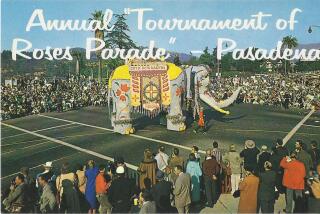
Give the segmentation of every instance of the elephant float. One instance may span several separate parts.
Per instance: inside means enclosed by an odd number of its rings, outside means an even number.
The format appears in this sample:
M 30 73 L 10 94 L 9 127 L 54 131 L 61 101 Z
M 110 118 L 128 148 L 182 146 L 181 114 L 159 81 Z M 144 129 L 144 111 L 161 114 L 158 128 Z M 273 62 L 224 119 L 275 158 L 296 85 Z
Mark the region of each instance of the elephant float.
M 213 109 L 225 114 L 229 114 L 229 112 L 222 109 L 233 103 L 236 99 L 240 91 L 239 87 L 228 99 L 219 102 L 215 100 L 213 93 L 210 89 L 210 80 L 209 75 L 210 69 L 207 65 L 190 66 L 183 70 L 175 64 L 161 61 L 151 61 L 133 60 L 124 65 L 118 67 L 114 70 L 109 79 L 108 90 L 108 100 L 109 112 L 111 116 L 111 123 L 115 132 L 123 134 L 129 134 L 134 132 L 131 114 L 134 112 L 139 112 L 150 117 L 155 117 L 161 112 L 167 112 L 167 130 L 182 131 L 186 130 L 185 119 L 182 108 L 184 101 L 192 104 L 194 119 L 201 110 L 200 100 L 212 107 Z

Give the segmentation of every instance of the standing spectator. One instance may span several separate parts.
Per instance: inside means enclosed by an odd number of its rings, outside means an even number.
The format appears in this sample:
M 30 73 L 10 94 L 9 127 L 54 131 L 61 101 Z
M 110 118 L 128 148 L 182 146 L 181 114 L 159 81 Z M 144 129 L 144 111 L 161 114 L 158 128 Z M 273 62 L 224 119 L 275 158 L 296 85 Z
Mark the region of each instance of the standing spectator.
M 231 194 L 233 194 L 237 189 L 238 191 L 238 185 L 240 181 L 241 173 L 241 161 L 242 161 L 239 153 L 236 151 L 235 146 L 233 143 L 231 146 L 230 144 L 229 152 L 225 154 L 224 159 L 225 160 L 229 163 L 231 170 L 231 188 L 232 186 Z
M 318 145 L 316 141 L 311 141 L 311 150 L 309 151 L 309 155 L 310 154 L 312 159 L 313 165 L 312 169 L 315 171 L 317 170 L 317 166 L 320 162 L 320 150 L 318 149 Z
M 309 179 L 308 184 L 310 187 L 312 191 L 312 195 L 308 198 L 308 212 L 311 213 L 315 213 L 319 212 L 320 208 L 320 164 L 318 164 L 316 168 L 316 174 L 311 178 L 313 179 Z
M 183 157 L 179 155 L 179 150 L 178 148 L 174 148 L 173 151 L 172 155 L 169 160 L 169 166 L 171 170 L 170 177 L 170 179 L 174 184 L 177 177 L 173 171 L 173 170 L 176 165 L 179 165 L 183 167 L 184 169 L 185 163 L 184 159 Z
M 56 179 L 56 184 L 57 194 L 59 197 L 58 201 L 57 202 L 59 207 L 62 200 L 63 191 L 64 191 L 62 184 L 64 180 L 68 180 L 73 184 L 71 185 L 76 186 L 77 182 L 77 178 L 75 174 L 76 173 L 71 172 L 70 168 L 69 163 L 63 163 L 62 167 L 61 168 L 61 173 Z
M 83 194 L 85 194 L 86 184 L 86 178 L 85 173 L 86 169 L 86 165 L 82 166 L 84 165 L 78 164 L 76 173 L 78 182 L 78 187 L 79 191 Z
M 56 176 L 53 171 L 53 167 L 52 162 L 47 162 L 43 165 L 44 171 L 41 173 L 37 174 L 36 179 L 37 177 L 36 182 L 36 187 L 38 188 L 39 192 L 39 197 L 41 194 L 42 189 L 43 188 L 39 187 L 38 181 L 38 177 L 42 174 L 46 174 L 47 177 L 48 175 L 49 181 L 48 179 L 49 185 L 50 185 L 53 192 L 57 191 L 56 190 L 56 186 L 55 184 L 56 180 Z
M 29 168 L 27 167 L 23 167 L 20 169 L 20 173 L 24 175 L 24 182 L 26 185 L 26 194 L 28 195 L 26 203 L 27 204 L 26 211 L 29 211 L 33 209 L 36 204 L 36 203 L 38 199 L 38 193 L 36 187 L 36 180 L 29 176 Z M 40 186 L 41 188 L 41 185 Z
M 110 183 L 107 182 L 105 172 L 105 165 L 100 165 L 99 168 L 99 173 L 96 178 L 96 193 L 97 199 L 100 205 L 99 209 L 99 213 L 106 213 L 110 214 L 111 212 L 112 207 L 108 199 L 107 192 L 109 188 L 110 184 Z
M 258 157 L 258 164 L 259 172 L 264 172 L 265 168 L 264 166 L 265 162 L 270 160 L 271 154 L 267 151 L 268 149 L 266 145 L 263 145 L 261 148 L 261 152 Z
M 186 167 L 186 173 L 188 173 L 191 177 L 191 199 L 193 203 L 198 203 L 200 200 L 200 176 L 202 176 L 202 173 L 199 162 L 196 159 L 195 155 L 192 152 L 189 156 L 189 161 Z
M 165 148 L 164 146 L 160 146 L 158 150 L 158 154 L 155 157 L 156 162 L 157 160 L 157 165 L 158 169 L 166 173 L 167 173 L 168 164 L 169 156 L 165 153 L 163 152 L 165 152 Z
M 191 154 L 192 153 L 194 153 L 197 161 L 200 163 L 200 159 L 201 157 L 199 153 L 199 148 L 198 147 L 194 145 L 195 146 L 192 146 Z
M 254 141 L 252 140 L 246 140 L 245 143 L 245 149 L 240 152 L 240 157 L 244 158 L 244 168 L 245 170 L 248 168 L 253 170 L 256 171 L 257 167 L 257 156 L 260 152 L 258 148 L 256 146 Z
M 301 140 L 297 140 L 296 144 L 295 142 L 296 159 L 303 163 L 305 167 L 306 173 L 306 177 L 309 178 L 312 174 L 311 168 L 313 167 L 312 159 L 310 155 L 306 151 L 306 145 L 302 143 L 302 141 Z
M 203 173 L 204 177 L 204 181 L 206 196 L 207 201 L 206 206 L 211 207 L 215 204 L 218 199 L 217 196 L 217 177 L 220 171 L 220 168 L 218 163 L 215 158 L 211 156 L 211 151 L 209 148 L 206 152 L 206 158 L 204 162 L 202 164 Z
M 67 179 L 63 179 L 62 182 L 62 186 L 63 192 L 61 197 L 60 212 L 65 213 L 80 213 L 80 205 L 78 192 L 74 184 L 71 180 Z
M 219 146 L 217 141 L 214 140 L 213 143 L 212 156 L 214 156 L 219 164 L 221 164 L 222 160 L 222 157 L 220 149 L 217 147 Z
M 291 153 L 290 157 L 285 157 L 281 160 L 280 165 L 283 169 L 284 167 L 283 185 L 287 188 L 286 193 L 286 211 L 287 213 L 291 213 L 293 212 L 294 204 L 294 194 L 297 198 L 295 199 L 302 198 L 302 191 L 303 191 L 305 187 L 304 183 L 304 179 L 306 175 L 306 172 L 304 164 L 296 159 L 296 155 L 293 151 L 293 153 Z
M 268 161 L 267 160 L 264 164 L 264 171 L 260 173 L 260 174 L 259 195 L 258 193 L 259 204 L 261 208 L 261 212 L 264 213 L 274 213 L 275 195 L 276 176 L 275 172 L 271 170 L 272 168 L 272 164 Z
M 272 165 L 272 170 L 276 172 L 277 176 L 276 181 L 276 186 L 279 193 L 285 193 L 286 190 L 282 183 L 284 171 L 282 167 L 280 167 L 280 161 L 289 154 L 287 148 L 283 146 L 283 141 L 282 139 L 278 139 L 277 138 L 275 147 L 272 148 L 273 152 L 270 158 L 270 161 Z
M 178 177 L 175 183 L 175 185 L 173 193 L 175 197 L 175 205 L 178 211 L 178 213 L 189 213 L 189 208 L 191 201 L 190 195 L 191 189 L 191 180 L 190 176 L 186 173 L 183 173 L 182 166 L 177 165 L 176 167 L 175 165 L 174 171 L 175 173 Z
M 144 158 L 140 165 L 138 169 L 139 175 L 139 185 L 140 189 L 145 189 L 145 179 L 151 180 L 150 181 L 151 185 L 153 185 L 156 183 L 156 179 L 157 163 L 155 159 L 153 159 L 152 153 L 149 148 L 144 151 Z
M 142 206 L 140 210 L 139 214 L 148 214 L 157 213 L 155 201 L 154 203 L 151 192 L 148 190 L 144 190 L 141 195 L 142 201 Z
M 3 203 L 6 209 L 11 212 L 24 212 L 24 211 L 26 204 L 26 196 L 27 198 L 26 191 L 26 185 L 24 182 L 24 175 L 20 173 L 15 177 L 15 178 L 14 182 L 11 184 L 10 188 L 10 192 L 7 198 L 4 199 Z
M 48 179 L 46 175 L 44 174 L 43 174 L 38 177 L 39 184 L 42 188 L 42 194 L 39 201 L 40 208 L 40 212 L 43 213 L 52 213 L 57 212 L 56 208 L 57 208 L 56 200 L 55 196 L 52 191 L 48 183 Z
M 238 209 L 238 213 L 256 213 L 257 211 L 257 201 L 259 182 L 259 178 L 257 177 L 253 174 L 253 170 L 249 164 L 246 169 L 245 173 L 246 175 L 243 181 L 240 182 L 239 187 L 240 193 L 240 197 Z
M 89 160 L 88 163 L 88 167 L 85 172 L 86 180 L 87 180 L 85 193 L 85 197 L 89 205 L 89 214 L 94 214 L 96 211 L 97 205 L 95 187 L 95 183 L 96 177 L 99 171 L 99 169 L 95 166 L 95 162 L 93 160 Z
M 112 212 L 117 213 L 128 213 L 131 207 L 131 199 L 134 195 L 134 186 L 130 180 L 126 177 L 125 176 L 125 170 L 123 166 L 119 166 L 116 170 L 116 174 L 118 175 L 118 178 L 114 179 L 110 187 L 108 196 L 109 200 L 113 207 L 113 208 Z
M 171 213 L 172 211 L 171 202 L 170 204 L 170 199 L 172 192 L 172 183 L 164 180 L 164 174 L 162 171 L 158 170 L 157 173 L 157 183 L 152 187 L 152 191 L 153 197 L 155 201 L 157 209 L 157 212 L 162 213 Z

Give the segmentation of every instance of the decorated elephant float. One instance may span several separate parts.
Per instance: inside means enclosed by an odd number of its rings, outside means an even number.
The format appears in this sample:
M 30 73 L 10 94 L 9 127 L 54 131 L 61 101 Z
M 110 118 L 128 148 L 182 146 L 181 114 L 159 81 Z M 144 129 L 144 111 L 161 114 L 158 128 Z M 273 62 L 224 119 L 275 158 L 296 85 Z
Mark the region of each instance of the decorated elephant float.
M 190 66 L 183 70 L 179 67 L 171 63 L 160 61 L 152 61 L 132 60 L 126 64 L 118 67 L 113 72 L 109 80 L 108 89 L 108 105 L 111 112 L 111 123 L 115 132 L 123 134 L 129 134 L 134 132 L 134 128 L 132 124 L 132 112 L 139 112 L 152 118 L 156 116 L 161 112 L 167 113 L 167 130 L 182 131 L 186 130 L 185 119 L 182 107 L 184 102 L 192 103 L 193 114 L 194 118 L 201 112 L 201 104 L 200 100 L 212 107 L 213 109 L 225 114 L 229 114 L 229 112 L 221 109 L 228 106 L 234 102 L 239 94 L 240 87 L 227 99 L 223 101 L 217 102 L 214 97 L 213 93 L 210 89 L 210 80 L 209 75 L 210 69 L 207 65 Z

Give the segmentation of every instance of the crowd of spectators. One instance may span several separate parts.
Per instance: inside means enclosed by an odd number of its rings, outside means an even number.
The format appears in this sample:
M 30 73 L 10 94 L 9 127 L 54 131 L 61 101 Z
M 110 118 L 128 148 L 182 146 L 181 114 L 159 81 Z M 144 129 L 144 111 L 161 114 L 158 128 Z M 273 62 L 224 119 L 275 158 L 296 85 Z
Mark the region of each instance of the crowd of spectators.
M 54 79 L 49 81 L 41 77 L 26 76 L 14 78 L 14 81 L 11 80 L 9 84 L 4 82 L 1 86 L 1 115 L 3 120 L 15 118 L 32 114 L 37 114 L 45 112 L 57 111 L 60 112 L 92 105 L 106 105 L 107 95 L 107 89 L 106 85 L 99 85 L 96 80 L 80 79 L 72 77 L 65 79 Z
M 310 149 L 300 139 L 296 142 L 294 150 L 290 152 L 279 138 L 269 151 L 265 145 L 258 149 L 253 140 L 246 140 L 243 151 L 237 151 L 235 145 L 230 145 L 229 151 L 224 152 L 220 149 L 217 141 L 213 141 L 213 146 L 205 151 L 205 157 L 199 154 L 203 153 L 197 146 L 193 146 L 190 155 L 186 157 L 180 156 L 178 148 L 174 148 L 171 154 L 167 154 L 164 147 L 160 146 L 155 154 L 149 149 L 145 149 L 142 160 L 136 172 L 138 176 L 134 179 L 130 176 L 129 169 L 123 157 L 117 157 L 114 162 L 97 165 L 93 159 L 73 169 L 68 162 L 63 163 L 58 173 L 51 161 L 43 165 L 44 171 L 33 177 L 29 176 L 29 171 L 27 167 L 22 168 L 6 191 L 2 192 L 3 205 L 2 212 L 81 213 L 180 213 L 199 212 L 205 206 L 211 208 L 215 206 L 221 194 L 231 194 L 235 197 L 240 197 L 238 208 L 238 213 L 274 213 L 274 204 L 280 194 L 286 194 L 286 204 L 283 210 L 287 213 L 297 212 L 302 213 L 310 212 L 315 213 L 320 211 L 320 151 L 316 142 L 312 140 Z
M 280 74 L 264 74 L 245 77 L 234 77 L 220 78 L 217 82 L 215 79 L 213 83 L 214 87 L 213 90 L 218 99 L 224 99 L 228 97 L 233 90 L 240 86 L 242 87 L 238 100 L 239 103 L 248 103 L 272 106 L 281 106 L 285 108 L 291 108 L 310 109 L 314 100 L 315 101 L 320 100 L 320 73 L 296 74 L 290 74 L 285 76 Z

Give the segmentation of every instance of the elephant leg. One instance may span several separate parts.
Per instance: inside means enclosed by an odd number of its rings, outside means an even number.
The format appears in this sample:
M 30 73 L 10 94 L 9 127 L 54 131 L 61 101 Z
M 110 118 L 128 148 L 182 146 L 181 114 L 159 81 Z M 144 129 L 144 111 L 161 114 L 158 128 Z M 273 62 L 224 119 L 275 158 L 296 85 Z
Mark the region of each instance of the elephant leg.
M 182 111 L 182 97 L 181 99 L 183 88 L 183 79 L 184 77 L 182 75 L 170 83 L 171 88 L 170 90 L 171 98 L 171 102 L 168 115 L 167 116 L 167 128 L 168 130 L 179 131 L 183 131 L 186 129 L 185 120 L 185 116 L 183 116 Z
M 113 111 L 111 119 L 112 124 L 115 132 L 122 134 L 129 134 L 134 132 L 134 130 L 132 126 L 131 109 L 129 95 L 130 91 L 129 88 L 130 82 L 127 80 L 117 80 L 112 83 L 113 93 L 113 105 Z

